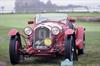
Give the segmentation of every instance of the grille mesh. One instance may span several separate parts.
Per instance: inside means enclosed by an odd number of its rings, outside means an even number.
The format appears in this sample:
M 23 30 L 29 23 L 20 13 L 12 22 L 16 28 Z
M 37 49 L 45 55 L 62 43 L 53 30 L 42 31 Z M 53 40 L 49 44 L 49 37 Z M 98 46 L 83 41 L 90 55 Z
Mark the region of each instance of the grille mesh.
M 46 38 L 50 37 L 50 32 L 48 28 L 44 27 L 37 27 L 39 28 L 35 29 L 34 41 L 34 45 L 32 45 L 36 48 L 38 46 L 45 46 L 43 40 Z

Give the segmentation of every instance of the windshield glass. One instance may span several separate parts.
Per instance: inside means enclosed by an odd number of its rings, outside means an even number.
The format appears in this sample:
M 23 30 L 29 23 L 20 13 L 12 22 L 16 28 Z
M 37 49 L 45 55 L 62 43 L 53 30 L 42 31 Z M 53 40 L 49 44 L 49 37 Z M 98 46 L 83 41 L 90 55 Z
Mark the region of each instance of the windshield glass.
M 36 23 L 39 23 L 45 21 L 56 21 L 63 20 L 67 19 L 67 14 L 59 13 L 46 13 L 44 14 L 37 14 L 36 17 Z

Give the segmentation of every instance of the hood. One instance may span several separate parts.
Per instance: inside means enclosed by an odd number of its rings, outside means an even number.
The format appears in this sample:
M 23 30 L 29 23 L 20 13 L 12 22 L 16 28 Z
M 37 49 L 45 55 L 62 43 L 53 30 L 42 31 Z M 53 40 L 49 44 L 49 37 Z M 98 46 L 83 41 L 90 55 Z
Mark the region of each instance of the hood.
M 34 30 L 39 27 L 46 27 L 51 30 L 51 28 L 55 27 L 55 26 L 59 28 L 59 29 L 63 29 L 61 28 L 63 27 L 56 22 L 47 22 L 43 23 L 37 24 L 35 28 L 34 29 Z

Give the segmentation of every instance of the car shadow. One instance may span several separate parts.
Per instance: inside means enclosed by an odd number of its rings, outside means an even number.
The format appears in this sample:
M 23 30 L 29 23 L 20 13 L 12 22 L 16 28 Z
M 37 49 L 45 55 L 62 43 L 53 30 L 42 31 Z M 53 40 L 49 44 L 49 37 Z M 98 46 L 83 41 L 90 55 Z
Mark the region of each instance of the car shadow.
M 21 65 L 30 64 L 41 64 L 39 65 L 44 64 L 55 64 L 53 65 L 58 64 L 59 66 L 60 62 L 60 59 L 58 58 L 52 57 L 46 58 L 48 57 L 44 58 L 39 58 L 41 57 L 37 58 L 28 58 L 23 61 L 20 63 Z

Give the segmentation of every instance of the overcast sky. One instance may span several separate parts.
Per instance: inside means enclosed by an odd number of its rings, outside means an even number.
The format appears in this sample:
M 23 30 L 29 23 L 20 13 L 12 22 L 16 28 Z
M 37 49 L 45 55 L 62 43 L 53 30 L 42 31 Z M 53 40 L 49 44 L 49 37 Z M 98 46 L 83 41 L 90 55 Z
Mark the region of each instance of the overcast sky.
M 70 4 L 83 5 L 92 5 L 90 6 L 100 5 L 100 0 L 51 0 L 52 2 L 53 3 L 59 5 L 66 5 Z M 45 2 L 45 3 L 49 0 L 39 0 Z
M 59 5 L 66 5 L 71 4 L 84 5 L 92 5 L 90 6 L 100 5 L 100 0 L 51 0 L 52 2 L 53 3 Z M 11 7 L 15 6 L 14 5 L 15 0 L 0 0 L 0 6 L 6 6 L 7 8 L 7 6 Z M 45 3 L 49 0 L 39 0 Z M 33 0 L 33 1 L 34 1 L 35 0 Z
M 0 0 L 0 6 L 12 7 L 14 7 L 14 4 L 15 0 Z
M 77 5 L 87 5 L 93 7 L 100 5 L 100 0 L 51 0 L 53 4 L 62 5 L 74 4 Z M 0 7 L 3 6 L 5 6 L 5 10 L 6 9 L 10 10 L 14 8 L 14 4 L 15 0 L 0 0 Z M 49 0 L 39 0 L 45 3 Z M 33 1 L 34 1 L 35 0 L 33 0 Z

